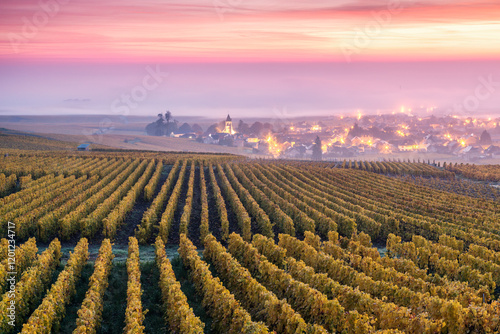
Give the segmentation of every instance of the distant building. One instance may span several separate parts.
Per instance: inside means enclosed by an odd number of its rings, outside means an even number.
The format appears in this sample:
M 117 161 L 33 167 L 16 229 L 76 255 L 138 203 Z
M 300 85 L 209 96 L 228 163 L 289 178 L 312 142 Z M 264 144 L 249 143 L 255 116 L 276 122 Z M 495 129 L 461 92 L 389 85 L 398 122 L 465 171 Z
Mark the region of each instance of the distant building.
M 86 144 L 82 144 L 77 147 L 77 150 L 80 151 L 89 151 L 90 149 L 90 144 L 88 143 L 84 143 Z
M 480 147 L 478 147 L 468 146 L 464 148 L 459 152 L 459 156 L 466 160 L 471 161 L 479 159 L 482 155 L 483 153 Z
M 231 135 L 235 133 L 234 128 L 233 130 L 232 120 L 229 114 L 228 115 L 225 122 L 225 127 L 223 133 L 231 134 Z
M 491 146 L 487 148 L 484 152 L 488 157 L 493 158 L 499 158 L 500 156 L 500 147 L 498 146 L 491 145 Z
M 254 137 L 250 138 L 246 138 L 244 146 L 246 147 L 255 148 L 253 149 L 257 149 L 259 148 L 259 144 L 260 140 L 261 139 Z

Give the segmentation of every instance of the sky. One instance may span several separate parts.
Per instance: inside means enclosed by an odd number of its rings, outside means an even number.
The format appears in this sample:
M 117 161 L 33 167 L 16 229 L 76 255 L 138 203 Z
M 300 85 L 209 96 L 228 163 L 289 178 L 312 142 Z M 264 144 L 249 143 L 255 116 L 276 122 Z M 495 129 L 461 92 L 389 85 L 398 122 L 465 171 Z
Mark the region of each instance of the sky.
M 461 115 L 474 114 L 500 115 L 500 2 L 496 0 L 457 1 L 441 0 L 319 0 L 315 1 L 241 0 L 109 0 L 1 0 L 0 5 L 0 115 L 19 114 L 70 114 L 79 113 L 155 115 L 168 109 L 174 114 L 216 116 L 232 113 L 233 117 L 258 116 L 287 117 L 311 114 L 370 113 L 421 109 Z

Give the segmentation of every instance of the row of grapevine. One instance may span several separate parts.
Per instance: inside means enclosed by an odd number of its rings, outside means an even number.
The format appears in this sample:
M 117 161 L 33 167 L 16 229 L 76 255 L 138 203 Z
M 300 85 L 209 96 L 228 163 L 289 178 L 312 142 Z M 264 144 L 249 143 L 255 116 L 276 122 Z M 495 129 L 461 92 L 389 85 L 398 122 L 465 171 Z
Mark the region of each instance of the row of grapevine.
M 389 266 L 385 266 L 381 263 L 370 256 L 363 256 L 347 251 L 340 247 L 332 241 L 325 242 L 320 246 L 319 238 L 312 235 L 306 235 L 305 242 L 314 247 L 317 251 L 321 251 L 338 261 L 339 264 L 350 267 L 357 272 L 362 273 L 376 281 L 385 282 L 419 293 L 427 293 L 431 296 L 434 296 L 450 300 L 456 300 L 457 292 L 444 289 L 440 286 L 436 286 L 433 282 L 429 282 L 419 277 L 413 276 L 405 272 L 400 272 Z M 467 297 L 477 298 L 476 294 L 471 295 L 467 293 Z
M 166 318 L 170 328 L 173 333 L 187 333 L 200 334 L 204 333 L 204 325 L 199 318 L 195 316 L 192 310 L 187 302 L 187 298 L 181 290 L 181 284 L 177 281 L 170 262 L 166 256 L 165 246 L 162 240 L 158 237 L 155 244 L 156 263 L 160 272 L 160 276 L 159 285 L 162 295 Z
M 140 279 L 141 275 L 140 267 L 139 248 L 137 239 L 133 237 L 129 237 L 129 244 L 127 264 L 128 281 L 127 286 L 127 305 L 125 317 L 125 324 L 124 333 L 129 334 L 144 333 L 144 328 L 143 323 L 147 310 L 143 311 L 141 299 L 142 291 Z
M 247 310 L 260 310 L 257 312 L 251 312 L 255 319 L 263 321 L 273 330 L 279 333 L 295 333 L 299 332 L 316 333 L 327 333 L 323 326 L 309 324 L 296 312 L 292 308 L 285 300 L 280 300 L 276 295 L 269 291 L 254 279 L 250 273 L 238 263 L 211 234 L 205 240 L 205 244 L 204 257 L 212 263 L 218 274 L 226 285 L 238 299 Z
M 223 195 L 217 182 L 213 168 L 213 164 L 209 163 L 208 168 L 210 184 L 212 189 L 213 196 L 214 196 L 219 216 L 221 229 L 222 239 L 226 240 L 229 236 L 229 226 L 228 215 L 226 206 Z
M 0 239 L 0 261 L 2 261 L 7 258 L 9 251 L 9 241 L 7 238 L 4 238 Z M 14 247 L 13 245 L 12 247 Z
M 30 175 L 36 179 L 40 178 L 48 174 L 65 175 L 63 176 L 74 175 L 78 177 L 91 172 L 93 168 L 99 166 L 105 158 L 97 158 L 97 159 L 86 157 L 68 157 L 64 155 L 59 155 L 54 152 L 41 156 L 34 155 L 30 156 L 19 156 L 9 155 L 9 158 L 0 162 L 0 167 L 10 174 L 15 174 L 19 177 Z
M 467 178 L 484 181 L 495 182 L 500 182 L 500 165 L 481 165 L 459 164 L 455 163 L 454 165 L 450 163 L 450 164 L 444 166 L 446 170 L 462 175 Z
M 471 286 L 477 289 L 486 289 L 491 295 L 494 291 L 497 283 L 500 283 L 500 265 L 481 259 L 469 254 L 438 243 L 434 243 L 419 236 L 414 236 L 412 242 L 407 242 L 401 245 L 401 238 L 390 234 L 387 244 L 390 254 L 410 259 L 421 268 L 434 271 L 441 276 L 446 276 L 451 279 L 466 282 Z
M 102 189 L 126 168 L 126 164 L 119 162 L 114 162 L 106 169 L 111 168 L 108 175 L 99 181 L 97 176 L 93 176 L 90 178 L 96 182 L 89 188 L 84 191 L 81 191 L 77 193 L 65 203 L 58 208 L 48 213 L 39 219 L 37 224 L 38 226 L 38 234 L 41 239 L 45 241 L 57 234 L 63 235 L 62 228 L 62 224 L 64 223 L 64 219 L 70 212 L 78 207 L 88 199 Z
M 499 310 L 500 303 L 496 302 L 479 306 L 472 304 L 465 309 L 457 300 L 447 300 L 412 291 L 404 287 L 400 287 L 381 281 L 376 281 L 361 273 L 353 272 L 339 261 L 324 253 L 316 251 L 312 246 L 287 235 L 280 235 L 279 245 L 287 250 L 287 254 L 299 260 L 303 260 L 306 264 L 323 273 L 343 284 L 360 287 L 359 289 L 379 298 L 384 298 L 397 304 L 403 306 L 415 308 L 421 312 L 427 312 L 431 318 L 444 321 L 444 330 L 455 333 L 462 333 L 468 330 L 483 332 L 499 330 L 500 323 L 494 310 Z
M 17 183 L 17 176 L 14 174 L 12 174 L 7 177 L 2 173 L 0 173 L 0 197 L 2 197 L 8 194 L 16 187 Z
M 280 207 L 277 203 L 276 203 L 262 190 L 263 184 L 256 178 L 254 174 L 247 170 L 243 171 L 239 165 L 231 164 L 230 167 L 239 181 L 249 192 L 268 216 L 272 222 L 276 224 L 281 233 L 287 233 L 285 234 L 295 235 L 295 229 L 293 221 Z M 273 193 L 273 194 L 276 198 L 277 194 Z
M 21 333 L 29 334 L 30 333 L 35 333 L 39 334 L 44 333 L 48 334 L 52 333 L 52 329 L 58 328 L 60 322 L 65 314 L 65 308 L 73 296 L 76 292 L 76 285 L 80 277 L 83 268 L 87 261 L 89 256 L 88 249 L 88 239 L 82 238 L 75 247 L 74 252 L 70 256 L 64 269 L 59 275 L 57 280 L 52 286 L 43 300 L 41 304 L 33 313 L 28 320 L 23 326 Z
M 153 229 L 154 225 L 158 222 L 158 218 L 164 208 L 164 204 L 167 200 L 167 196 L 174 185 L 175 180 L 181 161 L 177 160 L 171 169 L 169 174 L 166 180 L 162 186 L 159 192 L 153 201 L 151 205 L 145 212 L 143 215 L 140 226 L 138 228 L 135 232 L 135 236 L 139 241 L 142 244 L 146 243 L 153 233 Z M 187 161 L 185 160 L 182 168 L 185 168 Z
M 438 235 L 448 234 L 470 243 L 482 244 L 495 249 L 500 248 L 499 236 L 485 230 L 487 225 L 482 226 L 466 220 L 463 216 L 449 215 L 449 218 L 435 219 L 435 210 L 429 208 L 435 207 L 436 197 L 432 201 L 427 187 L 417 188 L 413 185 L 409 185 L 402 182 L 375 175 L 352 171 L 347 179 L 346 174 L 324 169 L 320 172 L 311 168 L 308 174 L 312 177 L 319 177 L 324 179 L 326 174 L 330 178 L 319 182 L 325 191 L 333 195 L 338 196 L 344 200 L 368 209 L 374 214 L 381 214 L 388 222 L 383 226 L 387 229 L 384 233 L 405 233 L 402 236 L 411 238 L 411 234 L 421 234 L 427 238 L 437 240 Z M 426 211 L 430 211 L 428 215 L 422 216 L 421 211 L 424 207 L 416 202 L 411 202 L 410 198 L 416 194 L 427 197 L 428 205 Z M 464 199 L 460 196 L 453 195 L 453 199 L 448 198 L 447 202 Z M 491 215 L 493 220 L 493 208 L 486 211 L 486 215 Z M 467 224 L 469 233 L 465 233 L 466 228 L 456 224 Z M 332 181 L 337 187 L 331 187 Z M 386 184 L 392 184 L 389 188 Z
M 184 234 L 181 234 L 180 241 L 179 254 L 184 264 L 188 269 L 190 273 L 190 277 L 197 291 L 202 297 L 202 305 L 213 319 L 213 329 L 220 333 L 237 334 L 242 333 L 249 334 L 260 333 L 264 334 L 270 332 L 264 324 L 253 322 L 248 312 L 242 308 L 240 304 L 230 292 L 222 284 L 218 278 L 214 278 L 208 266 L 199 256 L 195 246 L 192 243 Z
M 188 227 L 191 217 L 192 209 L 193 205 L 194 185 L 195 176 L 196 168 L 195 161 L 193 160 L 190 167 L 190 172 L 188 182 L 188 188 L 185 203 L 180 221 L 179 228 L 179 233 L 183 233 L 188 235 Z
M 87 180 L 86 175 L 76 180 L 73 175 L 69 177 L 66 178 L 68 182 L 60 187 L 56 188 L 51 191 L 46 193 L 35 199 L 30 203 L 19 209 L 13 211 L 6 215 L 6 219 L 15 223 L 16 227 L 16 232 L 19 238 L 24 239 L 36 233 L 37 224 L 36 222 L 38 218 L 57 208 L 67 200 L 66 193 L 72 193 L 76 187 L 86 189 L 91 185 L 92 180 Z
M 95 189 L 97 192 L 90 194 L 92 195 L 69 212 L 59 221 L 61 231 L 60 234 L 62 238 L 67 239 L 77 232 L 81 227 L 80 221 L 90 214 L 102 203 L 104 199 L 111 195 L 129 176 L 138 166 L 140 162 L 136 160 L 131 163 L 128 161 L 123 164 L 128 167 L 122 170 L 121 167 L 119 174 L 107 183 L 104 183 L 104 180 L 99 183 L 103 184 L 101 189 Z
M 57 192 L 55 191 L 61 188 L 68 187 L 68 185 L 75 181 L 75 177 L 71 176 L 66 178 L 62 177 L 57 177 L 44 183 L 45 187 L 37 189 L 30 189 L 13 194 L 3 199 L 9 200 L 0 210 L 3 213 L 2 222 L 9 221 L 25 213 L 30 209 L 44 203 L 46 201 L 50 200 L 50 196 L 56 196 Z M 15 198 L 17 194 L 19 194 L 18 198 Z
M 162 161 L 159 161 L 156 166 L 156 169 L 153 175 L 147 184 L 144 188 L 144 200 L 148 202 L 150 202 L 153 198 L 155 192 L 159 182 L 163 169 L 164 166 Z
M 84 334 L 95 333 L 99 327 L 102 320 L 103 300 L 105 292 L 108 286 L 108 277 L 112 267 L 112 261 L 114 257 L 111 243 L 109 239 L 104 239 L 99 250 L 99 253 L 94 265 L 94 271 L 89 281 L 89 287 L 86 293 L 85 298 L 78 312 L 78 317 L 76 321 L 76 328 L 73 333 L 76 334 Z
M 273 198 L 282 207 L 286 208 L 286 212 L 294 222 L 296 232 L 302 234 L 306 231 L 314 232 L 316 229 L 316 220 L 318 221 L 326 217 L 290 193 L 280 185 L 279 181 L 276 179 L 268 171 L 251 166 L 252 172 L 266 185 L 261 190 L 268 192 L 268 196 L 273 194 L 269 191 L 273 192 L 278 196 Z
M 19 217 L 25 214 L 30 210 L 38 207 L 47 203 L 50 203 L 52 199 L 57 197 L 63 192 L 82 182 L 87 180 L 86 176 L 77 179 L 74 175 L 72 175 L 65 178 L 63 178 L 58 182 L 51 185 L 50 190 L 46 189 L 36 195 L 31 199 L 29 201 L 25 201 L 24 205 L 15 209 L 11 208 L 7 214 L 6 212 L 5 219 L 11 221 L 15 218 Z
M 389 250 L 388 256 L 381 257 L 377 249 L 371 247 L 371 243 L 368 235 L 364 235 L 362 232 L 347 241 L 344 237 L 340 240 L 333 238 L 326 242 L 323 242 L 321 249 L 328 254 L 336 254 L 335 257 L 342 257 L 346 262 L 353 256 L 359 256 L 369 258 L 385 268 L 393 269 L 403 274 L 425 281 L 428 287 L 430 294 L 446 299 L 453 299 L 458 301 L 466 308 L 470 303 L 481 304 L 483 299 L 489 300 L 489 293 L 487 288 L 477 290 L 469 286 L 468 282 L 462 282 L 451 280 L 446 277 L 420 268 L 412 261 L 403 257 L 393 257 Z M 388 239 L 388 249 L 390 249 L 389 244 L 392 239 L 392 233 Z M 305 240 L 309 245 L 313 245 L 309 240 Z M 359 265 L 361 261 L 355 261 Z M 364 264 L 369 263 L 367 260 Z M 343 249 L 338 246 L 341 245 Z M 314 248 L 318 250 L 321 248 Z
M 53 178 L 54 176 L 53 174 L 49 174 L 43 177 L 33 180 L 31 174 L 29 174 L 25 176 L 21 176 L 19 179 L 19 185 L 21 190 L 23 190 L 36 185 L 40 183 L 45 182 L 46 179 Z
M 375 183 L 359 174 L 353 176 L 363 184 L 367 184 L 367 180 L 372 185 L 374 189 L 380 189 L 381 194 L 391 194 L 401 201 L 394 206 L 404 208 L 408 213 L 416 217 L 423 216 L 427 219 L 443 221 L 449 223 L 469 226 L 479 228 L 476 214 L 480 214 L 489 223 L 493 224 L 497 222 L 497 218 L 491 210 L 496 206 L 493 202 L 481 201 L 474 200 L 461 196 L 435 191 L 429 192 L 428 188 L 406 184 L 394 179 L 384 178 L 372 178 Z M 454 201 L 453 211 L 450 211 L 449 204 L 450 199 Z M 411 191 L 411 197 L 407 193 Z M 385 200 L 382 196 L 381 200 Z M 455 219 L 458 222 L 454 223 Z
M 174 215 L 177 208 L 181 193 L 182 188 L 187 170 L 187 166 L 188 162 L 186 161 L 183 165 L 179 173 L 179 176 L 176 183 L 174 188 L 168 200 L 165 210 L 161 216 L 159 223 L 159 235 L 165 243 L 167 243 L 170 232 L 171 227 L 174 219 Z
M 448 171 L 444 171 L 425 163 L 412 163 L 389 161 L 358 161 L 344 160 L 340 165 L 336 165 L 342 168 L 358 169 L 366 171 L 384 174 L 401 175 L 431 176 L 445 178 L 453 178 L 454 174 Z
M 302 232 L 308 231 L 313 232 L 317 231 L 320 234 L 325 237 L 329 231 L 335 231 L 339 228 L 341 233 L 348 235 L 355 231 L 356 225 L 353 220 L 332 210 L 328 207 L 317 201 L 317 198 L 311 197 L 306 190 L 295 185 L 298 180 L 294 179 L 293 182 L 284 178 L 280 173 L 266 168 L 262 168 L 262 174 L 271 182 L 273 182 L 273 187 L 280 190 L 289 202 L 293 200 L 295 205 L 305 214 L 314 221 L 314 228 L 306 228 Z
M 242 157 L 238 156 L 211 154 L 170 153 L 154 152 L 129 151 L 115 152 L 106 151 L 100 152 L 96 151 L 90 152 L 53 151 L 49 152 L 17 151 L 14 150 L 2 153 L 9 153 L 8 158 L 0 159 L 0 171 L 7 176 L 16 175 L 18 179 L 24 176 L 31 175 L 32 179 L 36 180 L 50 174 L 69 176 L 74 175 L 77 177 L 84 175 L 90 177 L 97 175 L 102 179 L 106 174 L 102 171 L 97 170 L 104 166 L 113 160 L 119 160 L 123 161 L 139 159 L 142 160 L 149 160 L 154 159 L 162 162 L 163 165 L 169 165 L 173 164 L 178 160 L 203 160 L 214 163 L 218 162 L 235 161 L 242 160 Z
M 221 187 L 223 195 L 227 198 L 232 209 L 236 216 L 242 235 L 245 240 L 250 240 L 251 236 L 251 219 L 249 215 L 237 194 L 232 187 L 223 170 L 220 164 L 216 165 L 218 175 L 221 182 Z
M 360 315 L 356 311 L 345 313 L 344 309 L 339 303 L 337 299 L 329 299 L 322 293 L 306 284 L 296 280 L 289 274 L 268 261 L 264 256 L 259 254 L 255 248 L 250 244 L 246 243 L 239 235 L 232 233 L 228 243 L 228 250 L 232 256 L 250 271 L 264 287 L 276 294 L 277 297 L 286 299 L 295 310 L 299 310 L 299 312 L 307 321 L 321 325 L 327 330 L 331 332 L 357 333 L 364 332 L 368 332 L 373 330 L 368 317 Z
M 128 159 L 132 158 L 147 159 L 158 159 L 162 161 L 164 165 L 169 165 L 173 164 L 180 159 L 202 159 L 206 161 L 219 162 L 246 160 L 242 156 L 214 153 L 169 152 L 128 150 L 120 150 L 116 151 L 104 150 L 96 150 L 83 152 L 74 150 L 68 151 L 47 151 L 39 150 L 35 151 L 29 150 L 14 150 L 6 151 L 2 149 L 2 154 L 9 153 L 9 158 L 0 160 L 0 166 L 11 166 L 13 168 L 19 164 L 28 163 L 32 161 L 42 166 L 51 163 L 61 163 L 67 160 L 71 160 L 71 164 L 79 163 L 83 159 Z
M 405 176 L 400 179 L 406 182 L 410 182 L 422 186 L 428 187 L 446 192 L 452 192 L 461 195 L 488 200 L 496 201 L 500 201 L 500 189 L 488 185 L 467 180 L 457 179 L 447 179 L 445 180 L 438 178 L 431 177 L 431 178 Z
M 431 333 L 438 332 L 442 326 L 442 322 L 428 319 L 425 314 L 416 314 L 409 308 L 398 306 L 393 303 L 384 301 L 350 286 L 343 285 L 324 274 L 316 273 L 312 267 L 308 266 L 302 261 L 298 261 L 291 257 L 287 257 L 287 251 L 274 243 L 274 241 L 259 235 L 255 235 L 252 242 L 253 246 L 270 261 L 280 268 L 285 269 L 292 277 L 313 287 L 324 293 L 328 298 L 337 299 L 346 311 L 356 311 L 360 313 L 374 318 L 374 328 L 381 330 L 399 329 L 408 333 Z
M 0 199 L 0 214 L 4 214 L 13 210 L 17 209 L 21 207 L 25 204 L 30 202 L 34 199 L 43 194 L 49 189 L 54 187 L 52 185 L 57 183 L 64 179 L 62 175 L 55 177 L 52 173 L 45 178 L 43 178 L 43 182 L 38 183 L 37 185 L 11 194 L 7 196 Z
M 436 191 L 429 192 L 429 189 L 425 187 L 421 187 L 406 183 L 401 183 L 396 179 L 373 175 L 369 177 L 363 176 L 361 179 L 362 173 L 354 173 L 355 178 L 365 183 L 375 181 L 374 186 L 381 189 L 385 189 L 389 190 L 394 185 L 400 185 L 400 187 L 394 190 L 396 194 L 405 194 L 410 190 L 414 191 L 413 197 L 423 201 L 432 203 L 434 207 L 439 207 L 440 216 L 448 217 L 450 216 L 449 207 L 445 205 L 449 204 L 449 199 L 452 198 L 456 201 L 455 212 L 463 212 L 468 215 L 462 218 L 469 218 L 468 209 L 472 208 L 474 211 L 478 211 L 484 213 L 488 213 L 488 209 L 496 207 L 494 202 L 476 200 L 469 197 L 460 196 L 444 192 Z
M 483 259 L 489 261 L 498 265 L 500 265 L 500 252 L 495 251 L 487 248 L 483 246 L 474 244 L 470 244 L 468 248 L 468 253 L 475 257 Z
M 27 317 L 44 295 L 45 290 L 50 283 L 52 275 L 59 263 L 61 255 L 61 246 L 58 240 L 54 239 L 46 250 L 42 253 L 31 267 L 22 275 L 21 280 L 17 282 L 15 294 L 8 291 L 2 296 L 0 303 L 0 331 L 3 333 L 10 333 L 18 326 L 24 323 Z M 12 308 L 12 302 L 15 305 L 14 312 Z
M 62 156 L 45 156 L 41 157 L 29 156 L 21 156 L 9 155 L 8 159 L 2 159 L 0 162 L 0 169 L 9 175 L 14 174 L 18 177 L 24 176 L 30 174 L 36 179 L 52 173 L 69 175 L 68 171 L 84 161 L 80 159 L 69 158 Z
M 106 169 L 116 161 L 114 159 L 100 158 L 95 158 L 97 159 L 93 159 L 92 163 L 91 163 L 84 167 L 74 171 L 73 173 L 79 175 L 88 175 L 88 177 L 97 176 L 98 176 L 102 178 L 106 175 L 105 172 Z
M 399 189 L 395 189 L 396 194 L 406 194 L 411 191 L 412 198 L 419 201 L 410 202 L 407 197 L 402 197 L 402 204 L 409 204 L 409 208 L 416 213 L 421 213 L 431 218 L 436 217 L 441 220 L 448 221 L 458 220 L 460 224 L 467 224 L 468 226 L 481 227 L 478 223 L 478 218 L 482 218 L 489 223 L 495 223 L 498 227 L 498 215 L 494 210 L 497 205 L 495 202 L 472 199 L 471 198 L 438 191 L 433 191 L 429 192 L 429 189 L 425 187 L 414 186 L 399 182 L 394 179 L 381 179 L 374 185 L 378 188 L 385 189 L 382 191 L 387 191 L 391 189 L 393 185 L 400 185 Z M 449 205 L 451 199 L 454 203 L 452 212 Z
M 103 225 L 103 221 L 113 209 L 119 204 L 122 199 L 134 185 L 138 184 L 138 180 L 144 172 L 148 164 L 148 160 L 144 160 L 140 164 L 119 186 L 118 188 L 106 198 L 102 198 L 96 209 L 93 211 L 85 218 L 80 221 L 82 235 L 90 237 L 94 236 L 97 232 L 102 230 Z M 140 192 L 142 190 L 137 187 L 136 192 Z
M 201 210 L 200 233 L 200 241 L 202 242 L 206 236 L 210 233 L 209 213 L 208 200 L 207 187 L 205 175 L 205 166 L 203 162 L 200 165 L 200 181 L 201 203 Z
M 269 217 L 266 212 L 262 209 L 247 189 L 243 187 L 234 174 L 231 168 L 226 164 L 225 164 L 223 169 L 232 187 L 235 191 L 248 213 L 252 215 L 256 222 L 259 228 L 261 234 L 270 237 L 274 237 L 273 226 Z
M 352 235 L 357 229 L 370 231 L 370 234 L 378 236 L 380 229 L 380 224 L 373 219 L 355 210 L 358 208 L 345 208 L 342 203 L 338 203 L 336 198 L 327 198 L 327 194 L 321 190 L 309 184 L 309 180 L 304 180 L 303 175 L 299 170 L 293 170 L 284 166 L 276 167 L 270 166 L 274 173 L 278 173 L 284 176 L 284 182 L 296 195 L 301 193 L 302 199 L 307 203 L 337 222 L 339 233 L 346 236 Z M 328 225 L 319 225 L 318 229 L 321 235 L 326 237 L 329 231 L 334 231 L 334 229 Z
M 281 173 L 285 176 L 288 185 L 296 190 L 300 190 L 304 192 L 304 196 L 309 197 L 317 203 L 318 209 L 334 219 L 339 225 L 338 231 L 345 236 L 349 236 L 358 229 L 366 231 L 371 235 L 375 237 L 379 236 L 381 229 L 380 217 L 371 217 L 365 214 L 365 211 L 358 206 L 350 205 L 337 197 L 331 196 L 320 187 L 313 185 L 310 179 L 306 178 L 304 173 L 297 169 L 292 169 L 285 166 L 280 166 L 279 169 L 277 167 L 273 168 L 277 173 Z M 322 235 L 327 237 L 329 230 L 322 231 Z
M 116 206 L 112 210 L 102 222 L 103 228 L 103 235 L 108 238 L 114 238 L 118 228 L 124 221 L 127 215 L 133 208 L 138 198 L 152 174 L 155 166 L 155 161 L 151 160 L 143 174 L 140 177 Z
M 0 263 L 0 294 L 4 293 L 8 283 L 7 279 L 8 277 L 8 273 L 15 273 L 14 277 L 18 280 L 24 272 L 25 270 L 29 268 L 36 259 L 38 250 L 35 238 L 31 238 L 19 247 L 15 247 L 15 251 L 12 253 L 13 246 L 5 245 L 6 249 L 5 257 L 1 257 L 3 258 Z M 9 261 L 9 258 L 15 260 L 15 265 Z M 7 258 L 7 254 L 15 256 Z M 1 239 L 3 240 L 7 241 L 7 239 Z

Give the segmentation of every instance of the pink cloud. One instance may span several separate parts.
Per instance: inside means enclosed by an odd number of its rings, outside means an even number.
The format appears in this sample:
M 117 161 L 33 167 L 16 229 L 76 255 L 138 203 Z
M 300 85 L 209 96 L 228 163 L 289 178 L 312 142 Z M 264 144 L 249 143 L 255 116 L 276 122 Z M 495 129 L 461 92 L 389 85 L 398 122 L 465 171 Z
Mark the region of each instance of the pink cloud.
M 70 2 L 56 6 L 47 6 L 45 11 L 36 0 L 5 0 L 0 5 L 0 58 L 49 59 L 151 61 L 297 61 L 326 60 L 343 61 L 342 45 L 353 44 L 357 32 L 375 20 L 373 14 L 387 11 L 389 1 L 349 1 L 337 6 L 334 1 L 299 2 L 243 0 L 236 7 L 227 2 L 222 18 L 211 1 L 191 0 L 184 2 L 151 0 L 142 2 L 127 0 Z M 500 45 L 494 42 L 500 33 L 500 2 L 483 0 L 479 1 L 423 1 L 412 3 L 402 2 L 404 9 L 390 16 L 390 22 L 381 25 L 380 33 L 368 36 L 370 43 L 356 54 L 356 60 L 457 59 L 461 58 L 496 59 L 500 58 Z M 26 38 L 26 20 L 35 27 L 36 32 Z M 47 22 L 36 26 L 35 22 L 37 14 L 40 21 L 47 15 Z M 41 0 L 46 4 L 54 4 L 58 0 Z

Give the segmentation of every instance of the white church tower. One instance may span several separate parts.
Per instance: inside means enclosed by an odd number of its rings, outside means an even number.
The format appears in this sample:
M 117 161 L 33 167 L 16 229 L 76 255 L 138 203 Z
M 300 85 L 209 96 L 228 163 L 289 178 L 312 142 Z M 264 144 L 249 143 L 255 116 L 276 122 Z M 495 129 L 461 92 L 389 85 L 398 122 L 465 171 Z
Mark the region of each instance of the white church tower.
M 228 115 L 225 122 L 225 128 L 223 132 L 226 133 L 230 134 L 234 134 L 235 133 L 233 129 L 232 120 L 229 114 Z

